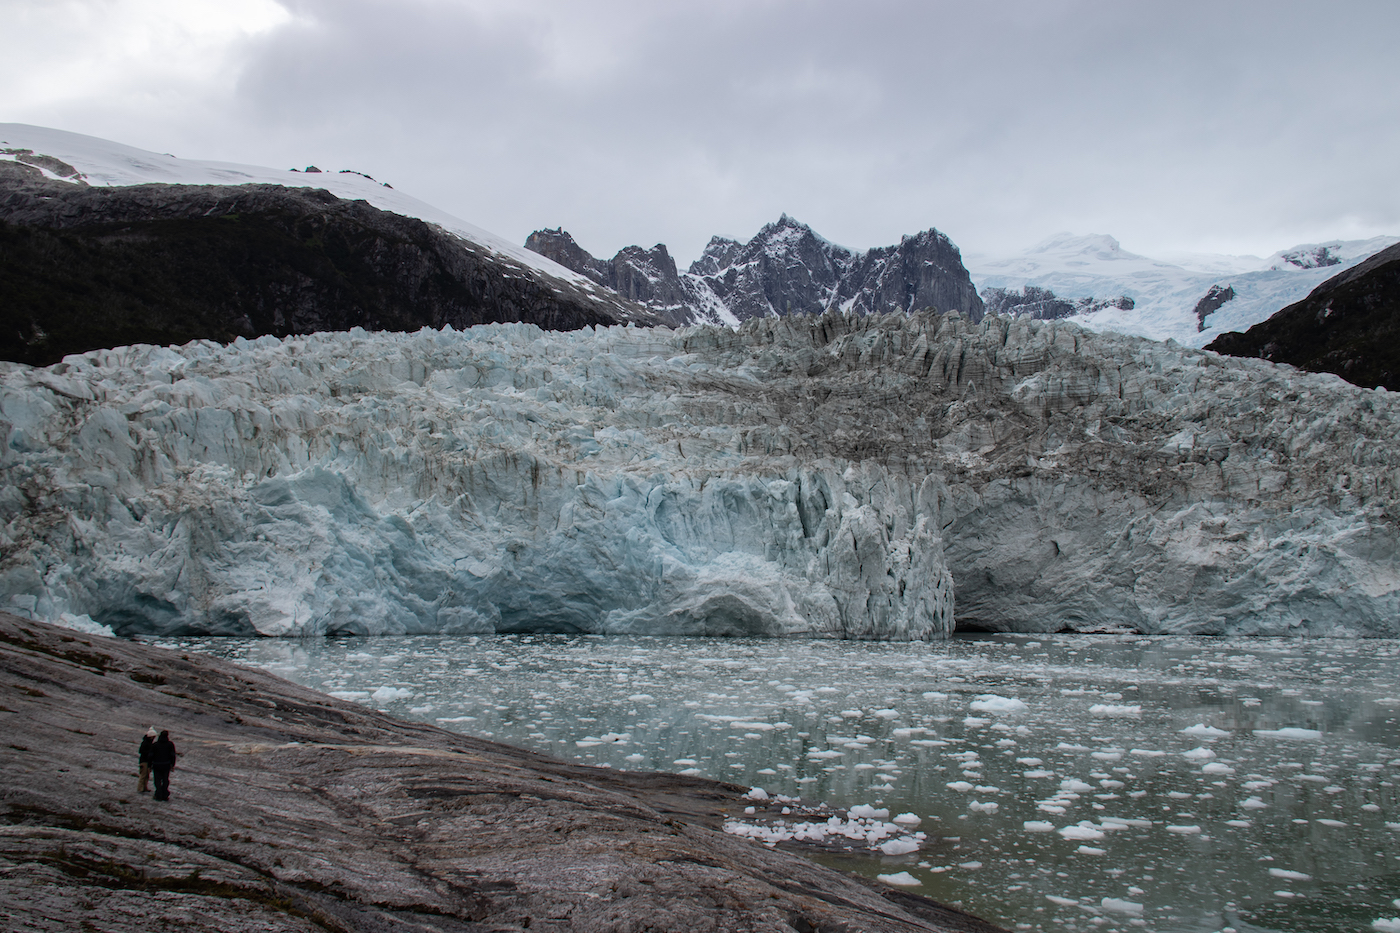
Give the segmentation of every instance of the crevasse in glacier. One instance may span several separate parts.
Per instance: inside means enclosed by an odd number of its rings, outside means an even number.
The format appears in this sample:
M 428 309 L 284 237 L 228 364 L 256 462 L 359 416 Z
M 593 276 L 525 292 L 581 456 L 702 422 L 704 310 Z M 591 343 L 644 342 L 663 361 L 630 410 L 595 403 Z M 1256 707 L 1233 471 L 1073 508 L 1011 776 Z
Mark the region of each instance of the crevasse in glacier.
M 86 617 L 120 632 L 255 632 L 270 634 L 535 631 L 782 635 L 799 633 L 862 638 L 930 638 L 952 627 L 952 588 L 934 518 L 940 485 L 892 474 L 878 464 L 815 460 L 745 449 L 756 424 L 694 421 L 702 396 L 677 404 L 695 361 L 675 356 L 671 334 L 624 330 L 550 335 L 528 325 L 410 334 L 335 334 L 167 349 L 140 347 L 87 354 L 45 371 L 9 367 L 0 408 L 7 423 L 4 590 L 13 608 L 47 618 Z
M 90 619 L 122 631 L 267 633 L 560 631 L 818 635 L 893 639 L 941 637 L 951 630 L 955 586 L 959 624 L 1001 631 L 1120 628 L 1147 632 L 1400 635 L 1400 579 L 1396 527 L 1400 485 L 1400 406 L 1393 395 L 1282 367 L 1051 322 L 910 315 L 858 317 L 828 315 L 754 320 L 740 328 L 612 329 L 549 334 L 526 324 L 400 334 L 351 333 L 87 353 L 46 369 L 0 368 L 1 590 L 11 610 L 46 618 Z

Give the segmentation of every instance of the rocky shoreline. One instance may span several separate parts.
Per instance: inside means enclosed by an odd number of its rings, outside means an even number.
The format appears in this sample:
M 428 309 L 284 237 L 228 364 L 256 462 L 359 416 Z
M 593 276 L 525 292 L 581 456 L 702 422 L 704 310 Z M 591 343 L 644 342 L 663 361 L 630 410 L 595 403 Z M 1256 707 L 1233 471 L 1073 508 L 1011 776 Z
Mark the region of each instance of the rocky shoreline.
M 574 764 L 389 716 L 296 686 L 264 672 L 124 641 L 88 636 L 0 612 L 0 729 L 3 819 L 0 827 L 0 920 L 9 929 L 131 931 L 170 928 L 197 931 L 506 931 L 927 931 L 993 933 L 999 928 L 919 896 L 847 875 L 718 831 L 728 814 L 743 811 L 745 788 L 673 774 L 613 772 Z M 135 792 L 135 749 L 150 723 L 169 730 L 181 753 L 168 804 Z

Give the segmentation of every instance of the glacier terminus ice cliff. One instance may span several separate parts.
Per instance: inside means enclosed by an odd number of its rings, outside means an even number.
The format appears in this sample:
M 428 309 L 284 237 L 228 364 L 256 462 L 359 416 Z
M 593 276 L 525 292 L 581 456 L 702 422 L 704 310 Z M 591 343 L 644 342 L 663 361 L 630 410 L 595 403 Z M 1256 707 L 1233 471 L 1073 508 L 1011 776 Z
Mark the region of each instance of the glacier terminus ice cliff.
M 990 317 L 973 326 L 957 315 L 846 315 L 752 319 L 738 329 L 612 327 L 553 334 L 524 323 L 401 333 L 340 333 L 92 351 L 46 368 L 0 367 L 0 587 L 12 612 L 128 633 L 473 633 L 533 631 L 936 639 L 959 627 L 1001 631 L 1117 630 L 1146 632 L 1400 636 L 1400 408 L 1395 395 L 1292 369 L 1047 321 Z

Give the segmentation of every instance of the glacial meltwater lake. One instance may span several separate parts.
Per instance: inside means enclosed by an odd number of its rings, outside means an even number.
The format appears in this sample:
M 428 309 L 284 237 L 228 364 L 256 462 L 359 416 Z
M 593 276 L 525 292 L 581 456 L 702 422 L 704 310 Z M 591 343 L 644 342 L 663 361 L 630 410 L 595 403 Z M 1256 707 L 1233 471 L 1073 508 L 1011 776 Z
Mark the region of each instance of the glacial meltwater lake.
M 600 766 L 695 773 L 839 808 L 864 805 L 921 818 L 918 851 L 892 857 L 861 843 L 856 856 L 827 855 L 822 860 L 863 874 L 893 876 L 916 891 L 1019 931 L 1400 931 L 1400 642 L 1114 636 L 961 636 L 936 644 L 523 635 L 466 637 L 390 637 L 322 640 L 160 639 L 157 644 L 237 660 L 325 692 L 410 718 Z M 739 832 L 773 832 L 739 823 Z

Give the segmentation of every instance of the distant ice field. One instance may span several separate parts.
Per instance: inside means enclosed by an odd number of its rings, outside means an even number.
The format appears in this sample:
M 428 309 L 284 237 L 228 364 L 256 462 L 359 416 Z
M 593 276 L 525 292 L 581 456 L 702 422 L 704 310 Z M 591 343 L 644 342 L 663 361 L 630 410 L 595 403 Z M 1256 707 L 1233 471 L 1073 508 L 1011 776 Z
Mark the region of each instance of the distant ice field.
M 397 637 L 320 640 L 164 639 L 156 643 L 244 662 L 333 695 L 414 719 L 603 767 L 698 774 L 853 811 L 841 829 L 885 827 L 827 860 L 961 907 L 1011 929 L 1041 931 L 1349 931 L 1400 928 L 1400 691 L 1400 641 L 1113 636 L 965 636 L 933 643 L 541 636 Z M 794 814 L 781 823 L 737 810 L 729 830 L 763 841 L 813 831 Z

